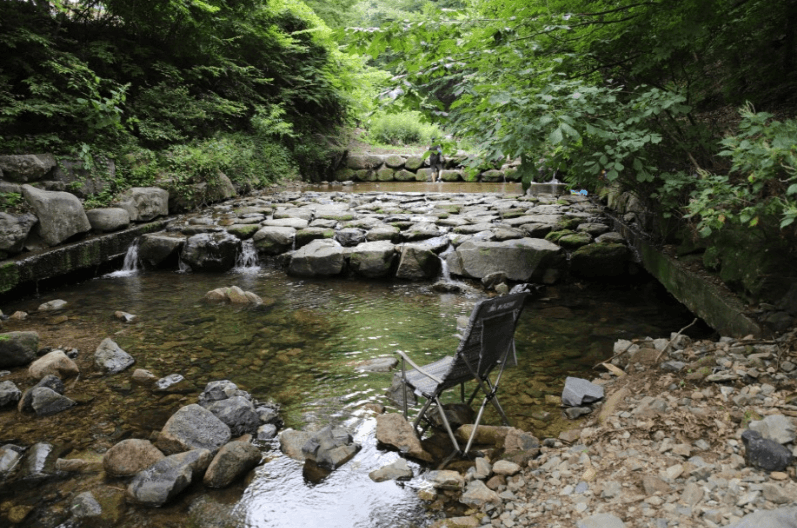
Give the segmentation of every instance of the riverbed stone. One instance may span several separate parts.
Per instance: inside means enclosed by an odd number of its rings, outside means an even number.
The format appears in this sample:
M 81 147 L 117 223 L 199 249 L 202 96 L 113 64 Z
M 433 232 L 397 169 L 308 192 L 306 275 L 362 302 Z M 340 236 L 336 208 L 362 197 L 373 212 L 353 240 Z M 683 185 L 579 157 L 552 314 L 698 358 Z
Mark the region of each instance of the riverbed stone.
M 747 515 L 737 522 L 726 526 L 726 528 L 797 528 L 797 506 L 791 506 L 769 511 L 758 511 Z
M 353 228 L 344 228 L 336 231 L 334 237 L 343 247 L 354 247 L 366 241 L 366 231 L 363 229 Z
M 66 379 L 71 378 L 80 374 L 80 370 L 75 362 L 67 356 L 63 350 L 53 350 L 35 361 L 28 367 L 28 376 L 38 381 L 47 375 L 55 375 L 62 379 Z
M 208 410 L 229 427 L 233 438 L 245 434 L 252 434 L 256 433 L 260 423 L 259 417 L 252 402 L 243 396 L 234 396 L 229 398 L 216 401 L 204 406 Z
M 241 441 L 228 442 L 221 448 L 208 467 L 203 479 L 203 483 L 210 488 L 223 488 L 229 486 L 259 464 L 262 456 L 260 450 L 249 442 Z
M 387 241 L 377 241 L 375 242 L 365 242 L 358 245 L 351 250 L 349 263 L 352 271 L 358 275 L 368 278 L 376 278 L 389 276 L 392 270 L 397 257 L 395 245 Z
M 369 478 L 375 482 L 382 482 L 390 480 L 407 480 L 411 479 L 413 475 L 413 471 L 408 465 L 405 459 L 399 458 L 392 463 L 369 473 Z
M 98 208 L 85 211 L 86 215 L 93 230 L 101 232 L 110 232 L 125 228 L 130 224 L 130 217 L 128 212 L 122 208 L 111 208 Z
M 57 457 L 54 446 L 46 442 L 39 442 L 31 446 L 27 451 L 20 467 L 19 479 L 25 481 L 40 481 L 48 478 L 55 473 L 55 464 Z
M 283 226 L 267 226 L 259 229 L 255 234 L 252 239 L 258 252 L 265 255 L 276 255 L 284 252 L 292 248 L 295 240 L 296 228 Z
M 52 312 L 57 311 L 63 309 L 68 305 L 67 301 L 60 299 L 56 299 L 40 304 L 38 307 L 37 311 L 42 312 Z
M 241 250 L 242 243 L 239 238 L 226 232 L 202 233 L 188 237 L 185 242 L 181 254 L 181 260 L 194 271 L 201 272 L 221 272 L 228 271 L 234 267 L 237 257 Z
M 302 449 L 310 438 L 312 433 L 308 431 L 300 431 L 292 429 L 284 429 L 279 435 L 280 447 L 281 451 L 294 460 L 304 461 L 305 457 Z
M 0 479 L 4 479 L 16 469 L 23 456 L 24 450 L 20 447 L 11 444 L 0 446 Z
M 105 338 L 100 344 L 96 350 L 94 356 L 94 364 L 97 369 L 107 374 L 115 374 L 124 371 L 135 363 L 135 359 L 110 338 Z
M 39 344 L 39 333 L 32 331 L 15 331 L 0 334 L 0 368 L 25 366 L 35 360 Z
M 45 387 L 51 389 L 59 394 L 64 394 L 65 388 L 63 381 L 58 377 L 54 375 L 46 375 L 35 385 L 24 391 L 18 403 L 17 408 L 19 412 L 35 412 L 32 405 L 33 401 L 33 390 L 40 387 Z
M 38 218 L 32 214 L 28 213 L 18 215 L 0 212 L 0 260 L 7 255 L 19 253 L 23 250 L 24 243 L 34 225 L 38 222 Z
M 465 490 L 460 499 L 461 503 L 477 508 L 481 508 L 487 505 L 497 505 L 501 503 L 501 499 L 497 493 L 487 487 L 483 481 L 479 480 L 471 480 L 467 485 Z
M 251 400 L 251 396 L 247 392 L 242 390 L 233 382 L 229 380 L 215 380 L 208 383 L 203 391 L 198 398 L 199 405 L 206 408 L 214 402 L 238 396 Z
M 150 233 L 142 235 L 139 239 L 138 252 L 139 260 L 147 266 L 152 268 L 167 267 L 177 267 L 179 257 L 187 237 L 180 233 L 162 232 L 160 233 Z
M 156 187 L 135 187 L 125 191 L 120 197 L 116 206 L 127 211 L 132 222 L 145 222 L 150 221 L 160 216 L 167 216 L 169 213 L 169 192 L 163 189 Z
M 102 516 L 102 507 L 90 491 L 82 492 L 74 498 L 70 507 L 73 518 L 80 520 L 83 519 L 96 518 Z
M 132 480 L 127 489 L 127 499 L 134 503 L 152 507 L 162 506 L 171 500 L 192 483 L 201 479 L 212 458 L 211 452 L 206 449 L 194 449 L 189 451 L 171 455 L 160 460 L 150 467 L 138 473 Z
M 55 168 L 57 164 L 54 155 L 49 153 L 42 154 L 8 155 L 0 155 L 0 172 L 4 179 L 14 182 L 22 183 L 41 180 Z
M 144 369 L 136 369 L 133 373 L 131 377 L 133 383 L 144 386 L 152 386 L 158 379 L 158 377 L 148 370 Z
M 289 274 L 302 277 L 332 276 L 338 275 L 343 271 L 344 261 L 343 247 L 336 241 L 328 239 L 314 240 L 292 254 L 288 269 Z
M 29 185 L 22 185 L 22 193 L 39 221 L 34 227 L 34 231 L 45 244 L 51 247 L 59 244 L 76 235 L 88 232 L 91 227 L 80 200 L 74 195 L 66 192 L 41 190 Z
M 116 444 L 105 453 L 102 460 L 102 464 L 104 469 L 107 474 L 113 477 L 130 477 L 146 469 L 165 457 L 166 456 L 148 440 L 142 439 L 126 439 Z
M 606 513 L 599 513 L 577 521 L 575 526 L 578 528 L 626 528 L 626 524 L 618 517 L 612 514 Z
M 312 434 L 301 449 L 305 459 L 313 462 L 322 468 L 333 470 L 341 466 L 354 457 L 361 447 L 359 444 L 354 443 L 352 435 L 344 428 L 329 425 Z
M 205 449 L 214 453 L 231 439 L 230 428 L 210 411 L 197 404 L 191 404 L 180 409 L 172 415 L 163 427 L 154 445 L 168 455 L 193 449 Z
M 373 227 L 366 234 L 366 240 L 370 242 L 383 241 L 397 242 L 400 237 L 400 230 L 398 227 L 387 225 L 386 224 Z
M 21 391 L 13 381 L 8 380 L 0 382 L 0 408 L 17 404 L 22 395 Z
M 555 244 L 541 239 L 524 238 L 515 240 L 508 240 L 500 242 L 483 240 L 471 239 L 458 246 L 455 252 L 449 254 L 447 260 L 451 273 L 468 277 L 480 279 L 495 272 L 505 272 L 508 279 L 516 281 L 528 281 L 537 272 L 555 263 L 562 254 L 562 249 Z
M 39 416 L 48 416 L 57 414 L 78 404 L 71 399 L 47 387 L 36 387 L 30 391 L 30 404 L 34 412 Z
M 402 454 L 419 460 L 430 462 L 432 461 L 431 455 L 424 450 L 412 426 L 401 414 L 395 413 L 389 413 L 376 416 L 376 440 L 381 443 L 399 450 Z

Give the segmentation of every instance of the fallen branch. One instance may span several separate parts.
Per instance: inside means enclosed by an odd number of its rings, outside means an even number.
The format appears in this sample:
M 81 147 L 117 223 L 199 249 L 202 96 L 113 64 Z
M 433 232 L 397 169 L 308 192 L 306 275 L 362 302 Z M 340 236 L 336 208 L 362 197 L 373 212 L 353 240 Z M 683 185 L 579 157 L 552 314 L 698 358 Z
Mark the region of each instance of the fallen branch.
M 659 359 L 670 346 L 676 338 L 680 336 L 684 331 L 692 326 L 697 323 L 698 319 L 699 318 L 695 318 L 690 324 L 684 327 L 677 332 L 668 342 L 655 358 L 654 363 L 658 363 Z

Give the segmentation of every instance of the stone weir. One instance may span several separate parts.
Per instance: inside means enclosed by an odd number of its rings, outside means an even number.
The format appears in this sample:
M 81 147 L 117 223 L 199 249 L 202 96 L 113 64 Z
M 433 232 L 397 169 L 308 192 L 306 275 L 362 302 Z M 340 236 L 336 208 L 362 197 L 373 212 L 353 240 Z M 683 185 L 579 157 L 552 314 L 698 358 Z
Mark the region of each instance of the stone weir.
M 680 300 L 724 336 L 761 335 L 761 330 L 752 319 L 740 315 L 744 308 L 733 295 L 690 274 L 620 224 L 614 227 L 601 206 L 580 195 L 550 195 L 528 196 L 487 193 L 441 193 L 284 191 L 225 201 L 197 212 L 151 222 L 154 209 L 150 199 L 163 206 L 167 201 L 152 190 L 133 190 L 135 198 L 125 203 L 130 219 L 148 217 L 150 222 L 126 225 L 117 231 L 18 256 L 0 264 L 0 297 L 15 295 L 41 280 L 62 277 L 77 270 L 96 272 L 101 265 L 121 257 L 136 238 L 140 262 L 147 268 L 189 267 L 193 272 L 222 272 L 233 268 L 245 249 L 254 250 L 261 259 L 271 259 L 297 277 L 325 277 L 351 275 L 364 279 L 432 280 L 442 277 L 434 286 L 438 291 L 456 291 L 464 286 L 450 277 L 481 281 L 484 288 L 504 293 L 514 284 L 529 282 L 552 284 L 562 280 L 615 279 L 629 275 L 639 261 Z

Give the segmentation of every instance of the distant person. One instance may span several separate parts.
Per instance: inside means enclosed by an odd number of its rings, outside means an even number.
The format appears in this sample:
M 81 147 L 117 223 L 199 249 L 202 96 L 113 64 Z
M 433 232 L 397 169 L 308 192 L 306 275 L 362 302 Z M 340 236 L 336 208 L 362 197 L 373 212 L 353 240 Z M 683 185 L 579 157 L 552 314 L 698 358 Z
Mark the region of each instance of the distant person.
M 429 161 L 432 173 L 432 182 L 438 181 L 442 181 L 441 173 L 443 169 L 444 160 L 442 152 L 442 145 L 437 144 L 430 147 L 430 153 Z

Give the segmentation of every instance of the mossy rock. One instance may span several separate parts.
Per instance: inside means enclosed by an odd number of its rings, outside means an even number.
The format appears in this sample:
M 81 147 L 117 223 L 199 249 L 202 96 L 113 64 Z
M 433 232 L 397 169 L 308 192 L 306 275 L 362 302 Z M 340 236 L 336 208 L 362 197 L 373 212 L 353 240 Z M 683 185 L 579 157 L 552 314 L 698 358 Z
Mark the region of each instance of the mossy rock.
M 581 223 L 584 223 L 584 219 L 577 217 L 569 217 L 565 216 L 557 222 L 555 230 L 573 230 L 577 228 Z
M 526 211 L 521 209 L 509 209 L 511 210 L 501 211 L 500 215 L 502 219 L 508 219 L 517 218 L 526 215 Z
M 376 181 L 376 173 L 372 170 L 364 169 L 354 171 L 353 179 L 357 181 Z
M 353 180 L 357 171 L 349 168 L 339 169 L 339 170 L 335 171 L 334 176 L 335 181 L 339 181 L 340 182 Z
M 574 234 L 566 235 L 559 238 L 557 242 L 560 246 L 568 250 L 574 250 L 591 243 L 593 238 L 587 233 L 576 233 Z
M 394 178 L 395 170 L 388 168 L 382 168 L 376 171 L 376 181 L 392 181 Z
M 581 246 L 572 253 L 570 259 L 570 272 L 575 275 L 586 278 L 615 277 L 623 275 L 627 272 L 627 265 L 631 258 L 631 253 L 628 247 L 619 243 L 598 243 Z
M 226 228 L 227 231 L 242 240 L 250 238 L 259 230 L 260 226 L 257 224 L 234 224 Z
M 556 231 L 552 231 L 546 235 L 544 239 L 550 242 L 557 243 L 563 237 L 576 234 L 573 230 L 557 230 Z
M 309 227 L 297 231 L 295 236 L 296 246 L 298 248 L 303 246 L 316 239 L 332 239 L 335 233 L 333 229 L 320 228 L 314 227 Z

